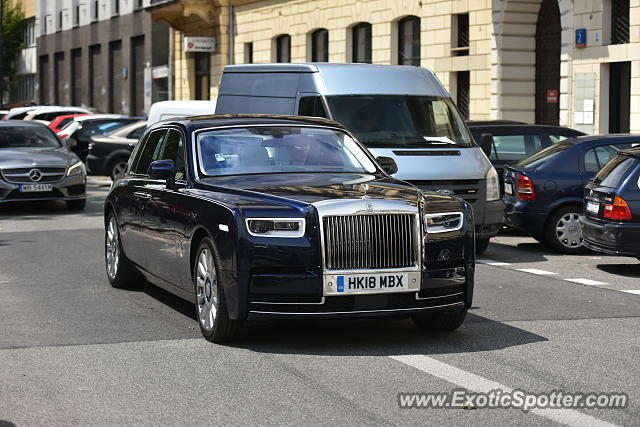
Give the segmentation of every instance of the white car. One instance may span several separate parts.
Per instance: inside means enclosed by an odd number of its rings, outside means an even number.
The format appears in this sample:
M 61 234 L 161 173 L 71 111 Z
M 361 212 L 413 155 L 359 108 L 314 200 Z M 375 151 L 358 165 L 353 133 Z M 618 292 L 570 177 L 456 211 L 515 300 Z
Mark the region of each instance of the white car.
M 62 115 L 79 114 L 89 114 L 93 112 L 84 108 L 78 107 L 41 107 L 30 111 L 28 113 L 23 119 L 27 121 L 36 120 L 50 122 L 57 117 Z
M 216 105 L 216 101 L 190 100 L 186 101 L 163 101 L 154 103 L 150 109 L 148 117 L 148 126 L 162 120 L 181 117 L 185 117 L 203 115 L 210 115 L 215 114 Z
M 20 120 L 24 119 L 29 112 L 41 107 L 43 106 L 29 106 L 25 107 L 18 107 L 10 109 L 4 116 L 2 120 Z

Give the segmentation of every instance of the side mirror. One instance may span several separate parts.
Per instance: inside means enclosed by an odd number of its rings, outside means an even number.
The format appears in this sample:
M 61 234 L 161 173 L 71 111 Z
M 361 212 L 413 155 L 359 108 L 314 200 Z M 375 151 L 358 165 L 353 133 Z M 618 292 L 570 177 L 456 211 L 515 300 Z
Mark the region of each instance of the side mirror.
M 77 142 L 75 139 L 69 138 L 67 138 L 63 140 L 63 143 L 69 148 L 73 148 L 77 146 Z
M 390 157 L 386 157 L 380 156 L 382 157 L 377 157 L 376 160 L 380 166 L 386 173 L 390 175 L 395 174 L 398 170 L 397 164 L 396 163 L 394 159 Z
M 490 157 L 494 143 L 493 135 L 489 134 L 482 134 L 480 138 L 480 147 L 487 157 Z
M 166 180 L 167 183 L 167 187 L 171 187 L 173 185 L 175 173 L 175 169 L 173 160 L 158 160 L 152 162 L 149 167 L 148 172 L 150 179 L 162 180 Z

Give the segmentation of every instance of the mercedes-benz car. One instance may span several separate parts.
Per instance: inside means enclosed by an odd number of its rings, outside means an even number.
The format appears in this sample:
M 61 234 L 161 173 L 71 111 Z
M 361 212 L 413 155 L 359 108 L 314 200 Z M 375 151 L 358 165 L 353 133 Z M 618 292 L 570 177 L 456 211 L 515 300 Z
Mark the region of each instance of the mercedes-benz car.
M 475 264 L 473 213 L 469 203 L 453 196 L 422 191 L 410 184 L 390 177 L 398 169 L 392 158 L 374 158 L 340 124 L 322 119 L 279 116 L 237 115 L 192 117 L 160 122 L 149 127 L 135 149 L 123 174 L 115 180 L 104 204 L 106 277 L 115 288 L 135 286 L 146 280 L 177 295 L 194 301 L 202 335 L 210 341 L 220 342 L 241 337 L 252 320 L 288 318 L 337 318 L 371 316 L 409 316 L 420 329 L 430 331 L 449 331 L 460 327 L 472 302 Z
M 51 200 L 64 200 L 69 210 L 83 210 L 86 202 L 86 170 L 84 165 L 76 155 L 71 152 L 67 144 L 59 139 L 48 127 L 38 122 L 28 121 L 7 120 L 0 122 L 0 202 Z

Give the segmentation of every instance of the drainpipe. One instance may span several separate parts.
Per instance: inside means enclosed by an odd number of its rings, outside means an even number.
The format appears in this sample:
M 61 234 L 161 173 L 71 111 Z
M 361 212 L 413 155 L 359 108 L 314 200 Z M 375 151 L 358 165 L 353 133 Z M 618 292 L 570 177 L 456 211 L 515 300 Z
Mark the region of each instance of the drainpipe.
M 235 17 L 234 6 L 231 4 L 229 4 L 228 9 L 228 64 L 230 65 L 234 64 L 234 25 Z
M 169 26 L 169 33 L 168 66 L 169 71 L 168 82 L 168 100 L 173 100 L 175 76 L 174 75 L 174 54 L 173 49 L 175 48 L 174 43 L 175 43 L 174 36 L 174 31 L 173 27 Z

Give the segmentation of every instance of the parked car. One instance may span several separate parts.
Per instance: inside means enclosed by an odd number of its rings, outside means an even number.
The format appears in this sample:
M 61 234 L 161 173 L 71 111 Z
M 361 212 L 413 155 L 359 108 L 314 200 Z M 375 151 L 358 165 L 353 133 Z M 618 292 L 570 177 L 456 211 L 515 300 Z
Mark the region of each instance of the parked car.
M 584 252 L 584 248 L 579 219 L 583 209 L 583 193 L 585 184 L 612 158 L 621 150 L 628 149 L 640 143 L 640 135 L 600 135 L 598 136 L 586 136 L 563 140 L 548 147 L 515 165 L 510 165 L 505 168 L 504 183 L 505 223 L 510 226 L 524 230 L 538 240 L 547 244 L 559 252 L 572 254 Z
M 74 114 L 58 116 L 49 123 L 48 126 L 50 128 L 56 133 L 57 133 L 67 125 L 71 123 L 75 117 L 80 117 L 89 115 L 91 114 L 82 113 L 80 114 Z
M 23 119 L 24 121 L 37 120 L 50 122 L 59 116 L 63 115 L 76 114 L 89 114 L 92 112 L 87 109 L 79 107 L 40 107 L 33 110 L 29 111 Z
M 609 254 L 629 256 L 640 259 L 640 147 L 619 152 L 596 176 L 585 188 L 584 209 L 581 219 L 584 246 L 592 250 Z
M 458 328 L 472 302 L 474 266 L 474 222 L 470 204 L 458 198 L 420 190 L 389 175 L 398 169 L 392 158 L 378 158 L 378 163 L 340 124 L 322 119 L 273 116 L 211 116 L 160 122 L 150 127 L 140 141 L 123 176 L 115 181 L 105 203 L 105 257 L 108 281 L 119 289 L 139 283 L 138 275 L 177 295 L 195 301 L 199 326 L 205 338 L 216 343 L 240 337 L 249 320 L 285 318 L 329 318 L 375 316 L 411 316 L 419 329 L 448 331 Z
M 152 125 L 161 120 L 172 119 L 183 117 L 203 115 L 210 115 L 215 113 L 216 105 L 216 101 L 194 100 L 188 100 L 186 101 L 162 101 L 152 104 L 148 117 L 148 125 Z
M 147 121 L 140 121 L 123 127 L 107 135 L 94 135 L 90 139 L 86 161 L 87 167 L 90 173 L 98 175 L 106 175 L 114 179 L 123 173 L 129 160 L 131 153 L 147 127 Z
M 86 173 L 84 165 L 52 131 L 38 122 L 11 121 L 0 121 L 0 203 L 19 201 L 52 200 L 64 200 L 69 210 L 82 210 L 86 205 Z
M 108 115 L 92 115 L 80 117 L 76 117 L 73 122 L 57 133 L 62 138 L 67 138 L 74 141 L 73 151 L 84 161 L 88 153 L 88 147 L 91 137 L 95 135 L 102 135 L 110 133 L 126 125 L 139 121 L 139 119 L 116 115 Z
M 9 110 L 9 112 L 4 115 L 3 120 L 20 120 L 24 119 L 29 112 L 41 107 L 36 105 L 37 106 L 16 107 Z
M 491 149 L 488 157 L 498 173 L 501 183 L 503 183 L 504 166 L 516 163 L 559 141 L 569 138 L 586 135 L 578 130 L 560 126 L 554 126 L 529 124 L 500 120 L 493 121 L 472 121 L 466 122 L 475 140 L 480 142 L 484 135 L 490 135 L 492 140 Z M 501 185 L 501 194 L 505 193 L 502 185 Z
M 217 114 L 255 113 L 278 114 L 292 114 L 330 118 L 345 125 L 373 155 L 393 158 L 399 167 L 393 177 L 407 181 L 424 190 L 437 191 L 461 197 L 473 205 L 476 224 L 476 246 L 478 253 L 483 252 L 502 226 L 504 210 L 500 197 L 498 174 L 473 140 L 451 97 L 433 72 L 422 67 L 360 64 L 324 63 L 250 64 L 225 66 L 221 81 L 216 109 Z

